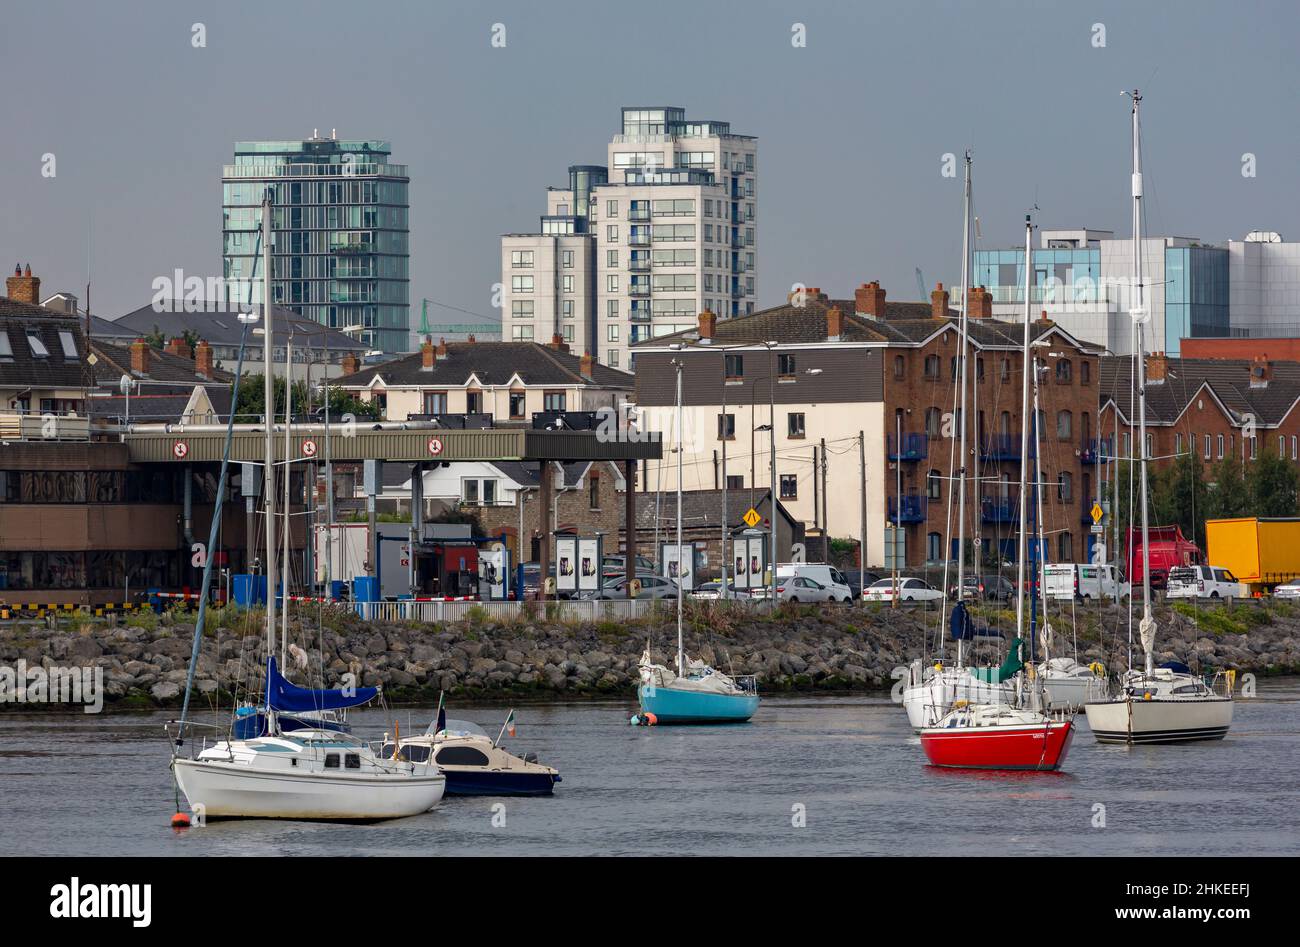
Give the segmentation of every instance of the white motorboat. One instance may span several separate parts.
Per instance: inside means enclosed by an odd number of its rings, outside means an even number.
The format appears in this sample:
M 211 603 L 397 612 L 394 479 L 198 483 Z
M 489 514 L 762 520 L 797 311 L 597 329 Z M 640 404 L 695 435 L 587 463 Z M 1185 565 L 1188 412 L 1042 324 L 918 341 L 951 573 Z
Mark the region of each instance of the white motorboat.
M 270 818 L 316 820 L 374 821 L 417 815 L 436 807 L 445 792 L 446 778 L 436 766 L 382 757 L 356 738 L 333 730 L 302 730 L 250 740 L 221 741 L 190 759 L 178 757 L 172 762 L 176 778 L 192 809 L 207 819 L 236 818 Z
M 446 795 L 521 796 L 553 795 L 554 785 L 562 780 L 556 768 L 541 764 L 534 753 L 512 754 L 500 746 L 500 737 L 495 741 L 475 723 L 458 720 L 447 720 L 440 707 L 437 720 L 426 733 L 410 737 L 399 737 L 387 734 L 378 748 L 379 756 L 386 758 L 396 757 L 414 762 L 436 766 L 446 778 Z M 513 710 L 501 732 L 513 725 Z
M 1035 670 L 1044 690 L 1048 709 L 1077 710 L 1083 707 L 1087 702 L 1101 700 L 1107 696 L 1107 683 L 1100 665 L 1089 666 L 1080 664 L 1071 657 L 1050 658 L 1037 666 Z

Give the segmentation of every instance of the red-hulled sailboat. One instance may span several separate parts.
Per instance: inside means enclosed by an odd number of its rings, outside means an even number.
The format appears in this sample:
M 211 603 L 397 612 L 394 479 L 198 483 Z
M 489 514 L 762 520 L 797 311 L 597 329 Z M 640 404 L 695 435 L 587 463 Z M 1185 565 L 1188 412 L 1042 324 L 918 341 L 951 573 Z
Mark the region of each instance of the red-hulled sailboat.
M 959 701 L 935 725 L 920 730 L 921 745 L 931 765 L 959 768 L 1054 771 L 1060 768 L 1066 757 L 1073 735 L 1073 714 L 1048 715 L 1037 709 L 1046 706 L 1040 680 L 1031 679 L 1028 694 L 1023 686 L 1017 686 L 1017 705 Z M 1037 418 L 1039 362 L 1031 347 L 1030 292 L 1031 271 L 1026 266 L 1026 278 L 1022 386 L 1021 457 L 1029 460 L 1030 418 Z M 1024 631 L 1028 529 L 1027 512 L 1029 462 L 1021 465 L 1019 495 L 1017 641 Z M 1032 259 L 1032 223 L 1027 217 L 1025 260 Z M 1035 483 L 1042 481 L 1035 450 L 1033 466 Z M 1017 685 L 1024 684 L 1023 671 L 1017 673 Z M 1034 395 L 1031 415 L 1030 394 L 1031 376 Z
M 1066 757 L 1073 737 L 1073 718 L 1066 716 L 1052 717 L 1036 711 L 1002 705 L 972 704 L 954 708 L 933 727 L 922 729 L 920 736 L 922 747 L 930 763 L 935 766 L 962 768 L 1052 771 L 1059 769 Z

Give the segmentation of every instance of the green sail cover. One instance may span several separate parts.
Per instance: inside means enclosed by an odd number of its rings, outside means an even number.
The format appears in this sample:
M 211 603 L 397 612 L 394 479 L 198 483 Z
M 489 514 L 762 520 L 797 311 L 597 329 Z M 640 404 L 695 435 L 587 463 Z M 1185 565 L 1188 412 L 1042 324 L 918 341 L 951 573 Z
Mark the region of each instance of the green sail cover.
M 978 680 L 985 683 L 995 684 L 1008 680 L 1025 667 L 1020 655 L 1025 641 L 1018 637 L 1012 640 L 1009 652 L 999 668 L 970 668 L 970 673 Z

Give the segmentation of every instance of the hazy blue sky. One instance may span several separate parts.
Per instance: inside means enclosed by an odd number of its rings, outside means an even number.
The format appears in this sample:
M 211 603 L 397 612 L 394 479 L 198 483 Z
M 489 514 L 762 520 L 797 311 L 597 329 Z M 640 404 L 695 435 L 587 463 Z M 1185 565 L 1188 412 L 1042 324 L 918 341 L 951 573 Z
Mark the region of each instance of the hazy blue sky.
M 932 283 L 958 279 L 961 182 L 940 177 L 941 156 L 973 145 L 983 248 L 1019 242 L 1024 211 L 1036 202 L 1044 226 L 1083 225 L 1128 233 L 1128 114 L 1121 88 L 1143 88 L 1149 231 L 1221 241 L 1263 228 L 1300 240 L 1296 169 L 1300 146 L 1300 71 L 1294 49 L 1300 18 L 1295 2 L 931 2 L 891 3 L 751 2 L 364 2 L 78 3 L 44 0 L 6 5 L 0 39 L 5 186 L 0 221 L 0 268 L 29 260 L 48 291 L 83 289 L 91 237 L 94 310 L 111 318 L 149 302 L 153 278 L 177 268 L 201 276 L 220 274 L 220 171 L 237 139 L 306 137 L 313 129 L 392 140 L 395 161 L 411 167 L 411 297 L 414 326 L 424 296 L 480 313 L 490 311 L 490 285 L 499 279 L 499 234 L 536 228 L 546 184 L 563 184 L 570 163 L 602 163 L 622 105 L 669 104 L 759 137 L 759 306 L 774 305 L 797 279 L 839 295 L 878 277 L 894 300 L 916 298 L 914 266 Z M 41 155 L 57 155 L 57 178 L 41 177 Z M 807 48 L 791 47 L 791 25 L 806 24 Z M 206 24 L 207 48 L 190 46 L 194 22 Z M 506 25 L 506 49 L 488 44 L 495 22 Z M 1257 177 L 1242 177 L 1242 154 L 1256 154 Z M 1106 48 L 1092 46 L 1093 23 L 1105 25 Z

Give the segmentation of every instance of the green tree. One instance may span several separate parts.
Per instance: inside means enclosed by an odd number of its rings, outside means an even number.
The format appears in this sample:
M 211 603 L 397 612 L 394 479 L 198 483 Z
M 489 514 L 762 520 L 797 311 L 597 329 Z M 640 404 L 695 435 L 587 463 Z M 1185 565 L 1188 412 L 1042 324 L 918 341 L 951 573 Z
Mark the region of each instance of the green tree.
M 265 413 L 265 393 L 264 374 L 248 374 L 240 380 L 235 401 L 236 420 L 243 422 L 256 422 L 261 420 Z M 348 392 L 338 388 L 327 388 L 331 423 L 340 420 L 349 413 L 358 419 L 377 420 L 377 410 L 370 403 L 362 401 Z M 303 415 L 309 410 L 313 413 L 322 408 L 320 391 L 309 392 L 305 383 L 300 381 L 292 385 L 292 410 L 295 415 Z M 273 383 L 275 414 L 279 417 L 283 417 L 285 405 L 285 382 L 283 378 L 276 378 Z
M 1203 482 L 1203 469 L 1201 461 L 1195 452 L 1189 452 L 1178 457 L 1173 464 L 1155 471 L 1148 467 L 1151 525 L 1178 525 L 1184 535 L 1204 549 L 1204 524 L 1207 506 L 1207 490 Z
M 1209 468 L 1204 519 L 1234 518 L 1248 515 L 1252 507 L 1249 487 L 1243 475 L 1240 460 L 1225 456 Z
M 160 351 L 164 349 L 167 340 L 165 334 L 157 324 L 154 324 L 152 331 L 142 336 L 143 340 L 152 348 Z
M 1263 517 L 1286 517 L 1295 516 L 1300 505 L 1300 477 L 1294 465 L 1286 461 L 1275 451 L 1266 446 L 1251 464 L 1245 478 L 1250 500 L 1250 511 L 1253 515 Z

